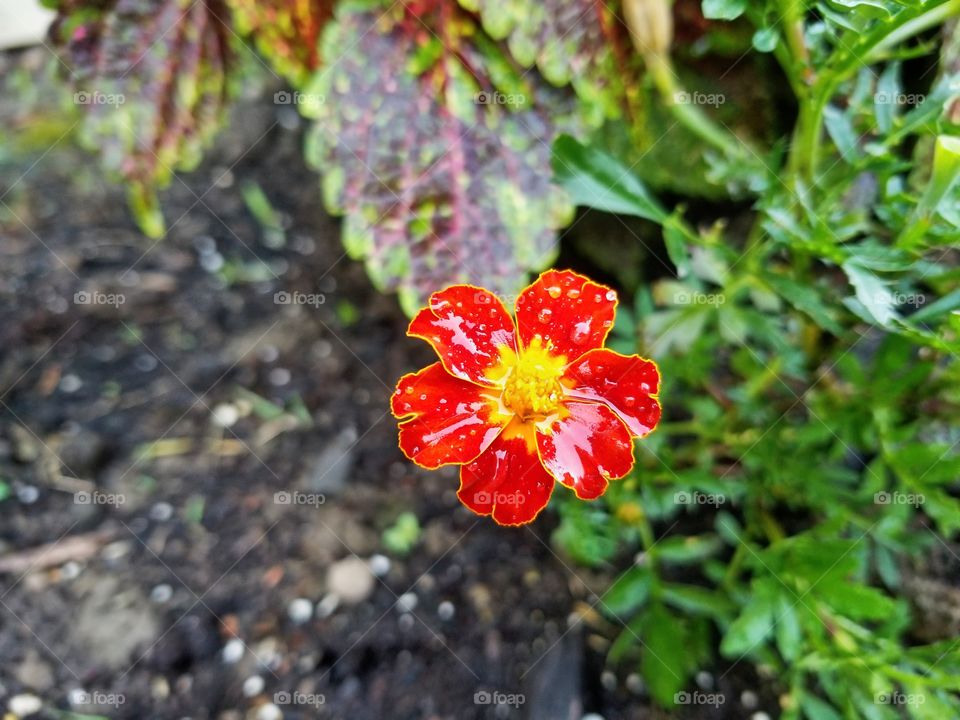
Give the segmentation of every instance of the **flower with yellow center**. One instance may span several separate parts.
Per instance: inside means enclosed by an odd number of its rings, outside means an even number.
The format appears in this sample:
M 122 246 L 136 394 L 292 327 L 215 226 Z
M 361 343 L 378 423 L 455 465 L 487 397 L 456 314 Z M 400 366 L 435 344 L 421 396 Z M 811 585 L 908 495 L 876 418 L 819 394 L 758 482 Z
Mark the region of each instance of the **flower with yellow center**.
M 506 526 L 531 522 L 547 503 L 555 485 L 565 485 L 586 501 L 602 495 L 610 480 L 625 476 L 633 465 L 633 439 L 647 435 L 660 420 L 659 373 L 655 363 L 635 355 L 623 355 L 602 347 L 616 315 L 616 292 L 571 271 L 548 270 L 522 292 L 515 302 L 515 320 L 494 293 L 474 286 L 455 285 L 434 293 L 410 323 L 407 334 L 427 340 L 438 353 L 438 362 L 400 379 L 390 407 L 400 421 L 400 446 L 406 456 L 424 468 L 460 465 L 460 486 L 457 495 L 467 507 Z

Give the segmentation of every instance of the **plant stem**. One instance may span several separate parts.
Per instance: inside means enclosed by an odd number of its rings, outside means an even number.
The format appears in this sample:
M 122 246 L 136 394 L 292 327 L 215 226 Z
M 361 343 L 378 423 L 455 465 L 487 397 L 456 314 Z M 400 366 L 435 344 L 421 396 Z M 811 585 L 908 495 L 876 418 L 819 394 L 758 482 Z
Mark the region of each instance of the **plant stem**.
M 654 84 L 677 121 L 704 141 L 720 150 L 730 158 L 744 158 L 742 141 L 732 133 L 720 127 L 693 104 L 678 102 L 678 96 L 686 94 L 676 82 L 676 76 L 668 57 L 664 55 L 650 53 L 645 55 L 644 59 Z

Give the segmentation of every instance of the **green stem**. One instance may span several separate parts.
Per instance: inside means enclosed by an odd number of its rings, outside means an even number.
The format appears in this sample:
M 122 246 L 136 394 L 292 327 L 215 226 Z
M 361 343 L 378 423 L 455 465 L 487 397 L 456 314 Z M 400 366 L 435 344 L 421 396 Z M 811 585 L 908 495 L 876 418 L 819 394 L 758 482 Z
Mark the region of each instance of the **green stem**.
M 676 76 L 668 57 L 653 53 L 645 55 L 644 59 L 651 77 L 663 100 L 678 122 L 707 143 L 715 147 L 731 158 L 743 158 L 744 154 L 741 140 L 732 133 L 720 127 L 694 105 L 677 102 L 677 96 L 685 93 L 676 81 Z

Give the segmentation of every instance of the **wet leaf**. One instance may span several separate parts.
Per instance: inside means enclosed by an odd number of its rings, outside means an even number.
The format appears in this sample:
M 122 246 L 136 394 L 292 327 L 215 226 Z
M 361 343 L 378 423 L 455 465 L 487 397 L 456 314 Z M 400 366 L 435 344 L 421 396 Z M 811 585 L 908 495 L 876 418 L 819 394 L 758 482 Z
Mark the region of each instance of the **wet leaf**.
M 145 234 L 160 236 L 165 230 L 153 189 L 169 184 L 175 171 L 192 169 L 199 161 L 203 149 L 218 128 L 228 96 L 228 74 L 232 68 L 234 38 L 228 26 L 229 12 L 223 0 L 192 2 L 188 0 L 62 0 L 53 6 L 59 12 L 50 30 L 51 38 L 61 49 L 61 60 L 74 82 L 74 101 L 84 113 L 82 134 L 87 144 L 98 149 L 108 170 L 129 183 L 131 205 Z
M 316 119 L 307 145 L 308 160 L 323 173 L 323 196 L 329 211 L 345 214 L 343 240 L 350 256 L 364 260 L 373 282 L 383 290 L 398 291 L 404 308 L 411 313 L 434 291 L 457 282 L 470 282 L 510 296 L 524 285 L 527 272 L 548 266 L 556 251 L 555 231 L 569 222 L 573 209 L 565 192 L 550 181 L 550 144 L 560 125 L 575 126 L 573 95 L 550 87 L 534 73 L 520 73 L 498 45 L 486 38 L 472 17 L 451 3 L 424 2 L 385 8 L 381 3 L 347 2 L 338 6 L 337 18 L 325 31 L 320 54 L 338 60 L 316 75 L 306 92 L 326 98 L 324 103 L 300 109 Z
M 506 41 L 512 56 L 524 67 L 537 67 L 547 80 L 557 86 L 571 84 L 579 97 L 594 111 L 594 120 L 619 117 L 628 103 L 628 94 L 632 91 L 624 80 L 637 76 L 639 59 L 633 51 L 627 30 L 619 18 L 623 15 L 619 2 L 599 2 L 592 0 L 460 0 L 463 7 L 480 15 L 485 30 L 494 38 Z
M 334 0 L 226 0 L 232 9 L 237 32 L 252 36 L 260 53 L 269 60 L 274 68 L 286 77 L 296 86 L 301 86 L 320 65 L 319 40 L 323 27 L 333 16 Z

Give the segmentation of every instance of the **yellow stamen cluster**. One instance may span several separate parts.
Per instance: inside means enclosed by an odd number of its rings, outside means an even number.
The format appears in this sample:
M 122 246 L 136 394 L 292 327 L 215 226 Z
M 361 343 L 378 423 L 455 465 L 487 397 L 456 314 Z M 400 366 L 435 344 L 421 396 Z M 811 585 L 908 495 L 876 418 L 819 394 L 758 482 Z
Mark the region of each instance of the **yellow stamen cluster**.
M 558 411 L 564 394 L 560 379 L 565 362 L 565 358 L 553 356 L 540 343 L 533 343 L 514 359 L 514 363 L 505 380 L 502 397 L 504 405 L 523 421 L 544 418 Z

